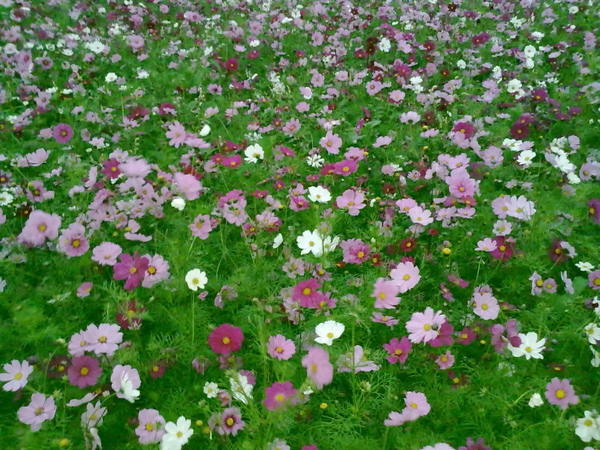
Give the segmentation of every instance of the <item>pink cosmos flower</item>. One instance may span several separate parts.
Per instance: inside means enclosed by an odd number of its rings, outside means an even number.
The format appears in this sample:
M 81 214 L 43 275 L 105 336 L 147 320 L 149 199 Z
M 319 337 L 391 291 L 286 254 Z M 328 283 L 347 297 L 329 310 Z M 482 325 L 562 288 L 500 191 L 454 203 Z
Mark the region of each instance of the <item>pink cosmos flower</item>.
M 391 316 L 383 315 L 384 314 L 378 312 L 374 312 L 371 318 L 371 322 L 382 323 L 392 328 L 399 323 L 398 319 Z
M 424 342 L 426 343 L 436 338 L 439 334 L 438 330 L 441 325 L 446 321 L 446 317 L 439 311 L 435 312 L 431 307 L 427 307 L 423 313 L 413 313 L 410 320 L 406 325 L 406 330 L 410 333 L 409 338 L 411 342 L 416 343 Z
M 84 282 L 78 287 L 77 292 L 77 297 L 80 298 L 84 298 L 89 296 L 91 291 L 93 287 L 93 283 L 89 282 Z
M 390 364 L 394 364 L 398 362 L 404 364 L 411 350 L 412 346 L 411 342 L 406 337 L 402 337 L 400 341 L 396 338 L 391 339 L 388 344 L 383 344 L 383 348 L 388 351 L 389 355 L 386 359 L 387 359 Z
M 302 360 L 302 366 L 307 369 L 307 375 L 316 385 L 318 389 L 322 389 L 326 385 L 330 384 L 333 379 L 333 366 L 329 360 L 329 355 L 326 350 L 319 347 L 311 347 L 308 352 L 308 353 Z
M 350 264 L 356 264 L 360 265 L 368 259 L 370 252 L 370 246 L 359 239 L 351 239 L 343 241 L 338 246 L 343 249 L 343 262 Z
M 431 211 L 423 209 L 419 206 L 415 206 L 409 210 L 408 214 L 410 218 L 413 223 L 425 226 L 431 224 L 434 220 Z
M 596 290 L 600 290 L 600 269 L 598 269 L 588 274 L 588 286 L 593 289 Z
M 59 229 L 61 224 L 61 217 L 53 213 L 52 215 L 39 210 L 34 210 L 31 213 L 22 231 L 17 237 L 17 241 L 24 244 L 35 246 L 40 246 L 44 244 L 47 238 L 48 239 L 52 240 L 57 238 Z
M 117 263 L 117 259 L 122 252 L 122 248 L 117 244 L 110 242 L 104 242 L 92 250 L 93 255 L 91 259 L 101 265 L 106 265 L 113 266 Z
M 404 293 L 416 286 L 420 279 L 419 269 L 410 261 L 408 262 L 402 262 L 397 265 L 396 268 L 391 271 L 390 276 L 398 288 L 400 293 Z
M 267 351 L 270 356 L 277 359 L 282 360 L 288 360 L 294 355 L 296 351 L 296 347 L 293 341 L 286 338 L 282 335 L 278 335 L 274 336 L 271 336 L 267 344 Z
M 436 360 L 436 362 L 441 370 L 445 370 L 450 368 L 454 365 L 455 358 L 450 351 L 447 351 L 444 355 L 440 355 Z
M 350 215 L 355 216 L 359 214 L 360 210 L 364 208 L 366 205 L 364 202 L 365 197 L 363 193 L 357 191 L 352 189 L 348 189 L 341 195 L 336 198 L 336 204 L 339 208 L 343 209 L 347 209 Z
M 52 131 L 52 135 L 57 142 L 63 144 L 68 143 L 73 136 L 74 133 L 72 128 L 68 124 L 60 123 L 54 127 Z
M 569 379 L 561 380 L 555 377 L 551 381 L 546 387 L 545 395 L 549 403 L 551 404 L 560 406 L 563 410 L 567 409 L 569 404 L 579 404 L 579 397 L 575 393 Z
M 214 329 L 210 334 L 208 338 L 208 343 L 214 353 L 227 355 L 239 350 L 241 347 L 244 340 L 244 336 L 242 331 L 239 327 L 235 327 L 229 324 L 225 323 Z
M 497 318 L 500 310 L 499 305 L 497 299 L 493 297 L 491 293 L 475 293 L 472 299 L 474 303 L 474 313 L 480 317 L 485 320 L 493 320 Z
M 189 226 L 192 235 L 204 240 L 208 238 L 210 232 L 213 228 L 213 224 L 209 215 L 204 215 L 200 214 L 195 218 L 193 223 Z
M 89 248 L 89 243 L 85 236 L 85 228 L 80 223 L 71 223 L 66 230 L 63 230 L 57 244 L 58 250 L 66 254 L 68 258 L 80 256 L 86 253 Z
M 427 400 L 426 396 L 422 393 L 410 391 L 406 393 L 405 401 L 406 407 L 404 412 L 409 411 L 409 416 L 413 418 L 410 420 L 415 420 L 420 417 L 427 415 L 430 411 L 431 408 Z
M 242 421 L 241 414 L 239 408 L 228 408 L 223 411 L 221 416 L 220 427 L 216 429 L 218 433 L 222 435 L 228 435 L 230 434 L 234 436 L 238 434 L 236 433 L 241 430 L 245 427 L 245 422 Z
M 33 371 L 33 366 L 30 365 L 28 361 L 19 362 L 18 360 L 12 360 L 11 363 L 4 364 L 5 373 L 0 373 L 0 381 L 7 382 L 3 387 L 3 390 L 16 392 L 27 385 L 28 377 Z
M 375 298 L 374 308 L 394 309 L 399 304 L 400 300 L 397 296 L 400 290 L 396 282 L 392 280 L 388 281 L 383 278 L 378 278 L 374 285 L 374 290 L 371 296 Z
M 185 174 L 178 172 L 174 175 L 174 182 L 177 186 L 180 193 L 185 196 L 187 200 L 193 200 L 198 198 L 200 194 L 202 188 L 202 184 L 193 175 L 189 174 Z
M 138 427 L 134 430 L 139 439 L 140 444 L 144 444 L 159 443 L 161 440 L 165 432 L 164 428 L 166 423 L 164 418 L 160 415 L 158 411 L 154 409 L 141 409 L 138 414 Z
M 342 144 L 342 140 L 339 135 L 335 134 L 330 131 L 327 131 L 326 136 L 319 141 L 322 147 L 324 147 L 328 153 L 333 154 L 338 154 L 340 148 Z
M 157 254 L 151 257 L 148 253 L 142 257 L 148 259 L 148 267 L 142 281 L 142 287 L 146 288 L 150 288 L 156 284 L 160 282 L 169 278 L 170 276 L 169 270 L 170 266 L 168 262 L 161 256 Z
M 116 280 L 126 280 L 124 287 L 127 290 L 133 290 L 140 285 L 149 266 L 149 262 L 148 258 L 140 257 L 137 252 L 133 256 L 126 254 L 120 255 L 120 263 L 115 264 L 113 278 Z
M 119 345 L 123 340 L 123 333 L 119 332 L 120 328 L 117 324 L 110 324 L 104 323 L 97 326 L 91 323 L 86 329 L 85 334 L 87 341 L 88 347 L 87 351 L 92 351 L 97 355 L 105 354 L 108 356 L 112 356 L 117 350 Z
M 53 397 L 51 396 L 47 398 L 42 393 L 36 393 L 32 395 L 30 405 L 19 408 L 17 413 L 19 420 L 23 423 L 31 426 L 31 431 L 34 432 L 39 431 L 43 422 L 47 420 L 51 420 L 55 417 L 56 407 Z
M 98 360 L 86 355 L 74 357 L 71 362 L 71 365 L 68 369 L 68 373 L 69 383 L 82 389 L 88 387 L 95 385 L 97 383 L 102 371 Z
M 225 166 L 235 169 L 239 167 L 242 163 L 242 159 L 240 155 L 232 155 L 232 156 L 224 158 L 223 159 L 221 163 L 224 167 Z
M 285 407 L 296 394 L 297 391 L 289 380 L 284 383 L 273 383 L 270 387 L 266 387 L 265 406 L 268 410 L 273 411 Z
M 458 168 L 451 171 L 451 175 L 445 179 L 446 182 L 449 186 L 449 190 L 450 194 L 458 198 L 462 198 L 466 196 L 472 196 L 476 193 L 478 182 L 470 177 L 465 168 Z
M 166 137 L 170 139 L 169 145 L 176 147 L 174 148 L 179 148 L 185 142 L 187 135 L 184 126 L 180 122 L 176 121 L 174 123 L 169 125 L 169 130 L 166 134 Z

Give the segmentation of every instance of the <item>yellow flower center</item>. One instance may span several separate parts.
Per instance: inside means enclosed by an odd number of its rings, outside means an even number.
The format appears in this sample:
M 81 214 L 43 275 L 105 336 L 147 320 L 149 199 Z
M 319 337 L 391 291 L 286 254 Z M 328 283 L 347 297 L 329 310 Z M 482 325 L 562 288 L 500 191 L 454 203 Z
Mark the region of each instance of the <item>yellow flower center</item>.
M 76 239 L 72 241 L 71 245 L 76 248 L 78 248 L 81 244 L 80 240 L 78 239 Z
M 157 271 L 155 267 L 151 266 L 148 269 L 148 273 L 152 275 L 156 273 L 156 271 Z
M 562 389 L 558 389 L 555 394 L 558 399 L 563 399 L 566 395 L 566 394 Z
M 395 349 L 394 351 L 394 355 L 399 356 L 404 352 L 400 349 Z
M 334 334 L 330 332 L 331 333 L 327 333 L 327 337 L 331 339 L 334 337 Z
M 306 296 L 310 295 L 312 291 L 310 288 L 305 288 L 302 290 L 302 294 Z
M 230 427 L 234 425 L 234 419 L 230 417 L 226 419 L 226 422 L 227 426 L 231 426 Z
M 314 374 L 317 370 L 317 365 L 315 364 L 311 364 L 311 370 Z
M 359 251 L 357 254 L 358 258 L 363 258 L 365 255 L 366 254 L 362 251 Z
M 277 394 L 275 397 L 275 398 L 278 402 L 282 402 L 285 398 L 286 397 L 282 394 Z
M 43 224 L 42 224 L 38 226 L 38 229 L 40 232 L 44 232 L 47 228 L 47 226 Z
M 403 276 L 403 280 L 407 281 L 408 280 L 410 279 L 410 275 L 406 274 Z
M 431 328 L 432 327 L 428 324 L 425 324 L 423 328 L 424 328 L 425 331 L 429 331 Z
M 36 408 L 35 411 L 35 415 L 39 416 L 40 415 L 43 413 L 43 408 Z
M 14 377 L 15 380 L 19 380 L 23 377 L 22 373 L 18 372 L 20 373 L 15 374 Z
M 528 347 L 525 348 L 525 350 L 527 353 L 531 353 L 532 352 L 532 348 L 528 346 Z
M 85 376 L 89 373 L 89 369 L 87 367 L 83 367 L 82 369 L 81 367 L 80 374 L 84 376 Z
M 152 371 L 154 372 L 158 372 L 160 368 L 159 367 L 155 365 L 155 366 L 152 367 Z
M 596 286 L 600 286 L 600 277 L 599 277 L 595 279 L 594 278 L 593 284 Z
M 226 345 L 227 345 L 231 342 L 229 338 L 228 337 L 224 337 L 222 340 L 222 343 Z
M 154 429 L 154 428 L 153 424 L 149 423 L 147 425 L 146 423 L 145 429 L 148 431 L 153 431 Z
M 104 336 L 100 336 L 102 337 L 99 337 L 98 341 L 101 343 L 105 343 L 107 340 L 108 339 Z
M 488 305 L 486 304 L 482 304 L 481 307 L 483 310 L 487 310 L 488 309 Z
M 129 269 L 129 273 L 131 274 L 135 274 L 137 272 L 137 268 L 133 267 Z
M 379 298 L 384 299 L 386 298 L 386 296 L 384 292 L 382 292 L 378 294 Z
M 589 426 L 587 427 L 591 427 L 592 426 L 594 422 L 590 419 L 588 419 L 584 421 L 584 425 Z
M 281 353 L 283 352 L 283 348 L 279 346 L 275 348 L 275 350 L 277 353 Z
M 418 405 L 417 404 L 413 402 L 413 403 L 410 404 L 410 407 L 414 409 L 417 409 L 418 407 Z

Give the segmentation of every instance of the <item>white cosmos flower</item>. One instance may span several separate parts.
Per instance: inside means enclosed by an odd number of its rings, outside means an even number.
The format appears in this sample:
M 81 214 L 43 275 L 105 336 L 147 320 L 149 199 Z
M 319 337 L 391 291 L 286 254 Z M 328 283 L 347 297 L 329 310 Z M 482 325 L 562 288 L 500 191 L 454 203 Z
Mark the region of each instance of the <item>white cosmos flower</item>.
M 533 408 L 539 406 L 540 406 L 544 403 L 542 398 L 540 394 L 538 393 L 534 393 L 529 401 L 529 406 Z
M 518 333 L 521 340 L 521 345 L 518 347 L 514 347 L 509 343 L 507 347 L 514 357 L 519 357 L 524 356 L 528 361 L 530 358 L 539 359 L 543 359 L 542 352 L 545 348 L 546 337 L 538 341 L 538 335 L 534 332 L 530 332 L 526 334 Z
M 575 264 L 580 270 L 584 272 L 588 272 L 588 273 L 594 270 L 594 266 L 588 262 L 584 262 L 582 261 Z
M 210 132 L 211 130 L 210 126 L 206 124 L 203 127 L 199 133 L 200 136 L 203 137 L 207 136 Z
M 123 396 L 123 398 L 132 403 L 140 396 L 140 391 L 133 388 L 132 382 L 126 372 L 123 372 L 121 376 L 121 385 L 120 392 Z
M 179 197 L 175 197 L 171 202 L 171 206 L 176 209 L 180 211 L 181 211 L 185 208 L 186 204 L 185 200 L 183 198 Z
M 596 344 L 596 341 L 600 341 L 600 327 L 599 327 L 594 323 L 590 323 L 584 327 L 584 330 L 590 344 Z
M 381 51 L 386 53 L 390 51 L 391 47 L 391 43 L 390 40 L 384 37 L 385 38 L 382 38 L 378 45 L 378 46 Z
M 524 49 L 523 51 L 527 59 L 528 58 L 533 58 L 537 53 L 537 51 L 535 47 L 531 45 L 527 45 Z
M 575 433 L 581 438 L 583 442 L 589 442 L 593 439 L 596 440 L 600 440 L 600 419 L 597 414 L 595 410 L 590 411 L 584 411 L 584 417 L 577 420 L 576 425 Z
M 193 433 L 193 429 L 191 429 L 191 420 L 185 418 L 181 415 L 178 419 L 176 424 L 172 422 L 167 422 L 165 426 L 165 433 L 162 438 L 160 449 L 163 450 L 178 450 L 185 444 L 186 444 Z
M 530 150 L 525 150 L 520 153 L 517 159 L 517 162 L 521 165 L 525 167 L 529 167 L 532 163 L 533 158 L 536 156 L 536 153 Z
M 203 389 L 204 393 L 206 394 L 208 398 L 216 398 L 218 395 L 219 389 L 217 384 L 213 382 L 206 382 Z
M 328 253 L 333 251 L 338 246 L 340 242 L 340 238 L 337 236 L 334 237 L 328 236 L 323 240 L 323 249 L 324 253 Z
M 191 290 L 196 291 L 199 289 L 204 289 L 205 286 L 208 280 L 205 272 L 201 271 L 198 269 L 191 269 L 186 275 L 185 280 L 188 286 Z
M 238 373 L 237 378 L 230 378 L 230 382 L 232 397 L 240 401 L 245 404 L 248 404 L 248 400 L 253 398 L 252 396 L 253 386 L 248 381 L 247 377 Z
M 303 232 L 303 234 L 297 238 L 297 243 L 298 247 L 302 250 L 300 255 L 304 255 L 312 252 L 315 257 L 320 257 L 323 253 L 323 242 L 322 238 L 317 230 L 313 230 L 312 232 L 307 230 Z
M 279 247 L 283 242 L 283 237 L 281 233 L 279 233 L 275 238 L 273 242 L 273 248 L 275 249 Z
M 516 92 L 521 89 L 522 85 L 522 83 L 518 80 L 514 79 L 510 81 L 509 82 L 507 86 L 507 90 L 509 93 L 513 93 Z
M 315 202 L 326 203 L 331 200 L 332 196 L 328 190 L 320 186 L 312 186 L 308 188 L 309 193 L 308 198 L 310 201 Z
M 246 156 L 245 161 L 253 163 L 257 163 L 259 160 L 264 158 L 264 151 L 262 147 L 258 144 L 254 144 L 246 148 L 245 152 L 244 152 Z
M 334 321 L 330 320 L 320 324 L 316 326 L 315 331 L 318 337 L 314 339 L 318 343 L 327 345 L 331 346 L 334 340 L 340 337 L 343 333 L 346 327 L 341 323 Z

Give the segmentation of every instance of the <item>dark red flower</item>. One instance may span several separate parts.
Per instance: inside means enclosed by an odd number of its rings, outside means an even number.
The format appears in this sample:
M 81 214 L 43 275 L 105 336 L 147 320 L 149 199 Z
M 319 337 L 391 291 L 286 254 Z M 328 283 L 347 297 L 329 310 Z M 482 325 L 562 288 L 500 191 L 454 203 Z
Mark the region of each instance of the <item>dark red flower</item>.
M 213 330 L 208 337 L 208 343 L 214 353 L 219 354 L 229 354 L 239 350 L 241 347 L 244 340 L 244 336 L 242 331 L 239 327 L 235 327 L 227 323 L 221 325 Z

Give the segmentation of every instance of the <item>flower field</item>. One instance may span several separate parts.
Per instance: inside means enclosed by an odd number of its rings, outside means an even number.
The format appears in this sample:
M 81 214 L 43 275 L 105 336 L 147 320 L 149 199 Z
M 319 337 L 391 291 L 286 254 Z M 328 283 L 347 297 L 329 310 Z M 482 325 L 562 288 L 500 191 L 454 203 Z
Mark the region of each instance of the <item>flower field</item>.
M 600 7 L 588 0 L 436 0 L 384 1 L 182 0 L 0 1 L 0 449 L 288 449 L 547 450 L 600 448 L 600 38 Z

